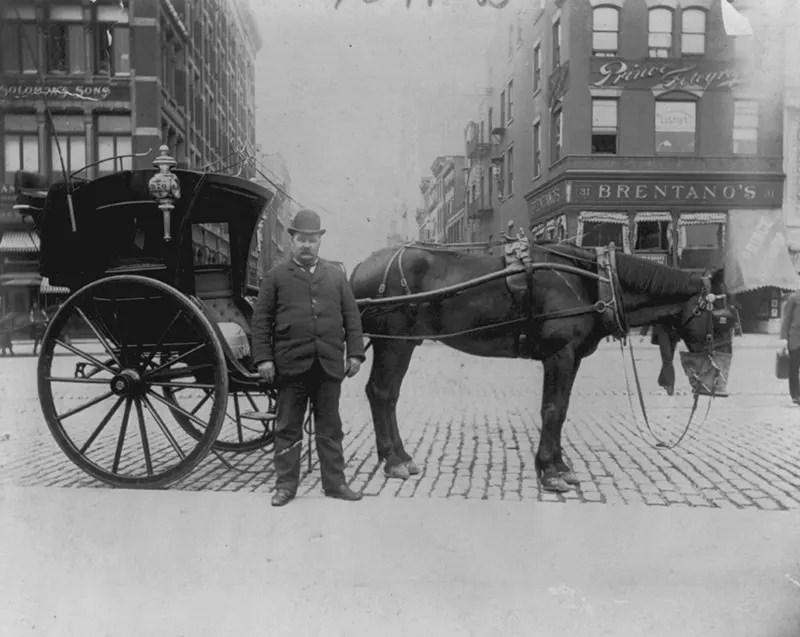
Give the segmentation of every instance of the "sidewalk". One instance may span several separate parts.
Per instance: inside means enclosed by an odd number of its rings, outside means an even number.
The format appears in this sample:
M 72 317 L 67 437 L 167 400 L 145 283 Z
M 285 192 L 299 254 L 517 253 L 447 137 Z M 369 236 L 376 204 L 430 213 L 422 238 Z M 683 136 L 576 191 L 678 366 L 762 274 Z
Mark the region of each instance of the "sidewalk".
M 544 636 L 793 637 L 800 633 L 800 512 L 653 509 L 639 506 L 607 506 L 373 497 L 355 505 L 308 495 L 281 509 L 270 508 L 266 494 L 163 492 L 87 489 L 0 489 L 0 522 L 3 532 L 0 566 L 6 575 L 0 584 L 0 634 L 50 636 L 294 636 Z

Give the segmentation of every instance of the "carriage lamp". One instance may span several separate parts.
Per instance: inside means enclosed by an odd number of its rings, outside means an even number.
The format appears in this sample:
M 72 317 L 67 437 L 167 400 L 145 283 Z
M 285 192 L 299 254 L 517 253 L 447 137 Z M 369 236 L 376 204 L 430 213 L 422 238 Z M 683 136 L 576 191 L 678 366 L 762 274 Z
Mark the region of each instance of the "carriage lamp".
M 157 202 L 162 213 L 165 241 L 170 241 L 171 213 L 174 208 L 174 201 L 181 198 L 179 178 L 171 170 L 177 163 L 175 159 L 168 154 L 168 148 L 165 144 L 159 147 L 159 154 L 152 163 L 160 170 L 149 181 L 148 185 L 150 194 Z

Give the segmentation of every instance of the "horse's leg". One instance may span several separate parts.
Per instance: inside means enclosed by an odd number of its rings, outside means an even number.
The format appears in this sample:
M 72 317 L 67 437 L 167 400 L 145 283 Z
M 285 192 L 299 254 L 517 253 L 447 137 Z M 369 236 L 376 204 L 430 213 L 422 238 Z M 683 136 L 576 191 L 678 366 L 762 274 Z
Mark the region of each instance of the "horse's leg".
M 670 396 L 674 394 L 675 378 L 675 372 L 673 362 L 674 355 L 677 342 L 672 339 L 666 329 L 657 325 L 653 330 L 657 330 L 657 339 L 661 360 L 661 369 L 658 378 L 658 382 L 659 386 L 663 387 Z
M 556 470 L 563 481 L 572 486 L 578 486 L 580 483 L 572 469 L 563 459 L 562 444 L 562 433 L 563 425 L 566 420 L 572 390 L 582 359 L 576 356 L 570 381 L 566 389 L 565 404 L 557 429 L 556 440 L 557 449 L 554 458 L 554 462 Z
M 411 459 L 404 451 L 397 427 L 395 410 L 401 384 L 409 363 L 415 344 L 408 341 L 395 341 L 379 339 L 373 339 L 373 363 L 366 390 L 372 414 L 379 460 L 386 462 L 384 473 L 390 477 L 408 478 L 410 474 L 406 463 Z
M 568 346 L 543 361 L 544 371 L 541 413 L 542 425 L 540 441 L 535 460 L 536 470 L 543 489 L 547 491 L 562 492 L 571 490 L 569 484 L 561 477 L 556 461 L 560 448 L 560 431 L 566 412 L 570 390 L 574 379 L 576 358 L 572 347 Z

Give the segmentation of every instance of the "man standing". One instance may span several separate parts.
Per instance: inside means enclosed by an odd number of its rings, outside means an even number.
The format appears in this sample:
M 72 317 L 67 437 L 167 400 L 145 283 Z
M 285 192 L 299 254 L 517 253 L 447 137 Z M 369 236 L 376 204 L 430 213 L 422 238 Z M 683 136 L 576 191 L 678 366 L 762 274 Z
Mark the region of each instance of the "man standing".
M 291 239 L 291 259 L 271 269 L 262 281 L 252 320 L 254 361 L 262 378 L 277 385 L 278 397 L 274 462 L 277 478 L 272 506 L 283 506 L 295 497 L 299 481 L 303 422 L 307 404 L 311 400 L 315 424 L 315 441 L 320 463 L 323 491 L 327 496 L 350 501 L 361 500 L 362 494 L 349 489 L 345 479 L 342 443 L 343 433 L 339 410 L 341 382 L 345 376 L 354 377 L 365 357 L 360 316 L 352 291 L 343 270 L 318 258 L 321 237 L 324 233 L 318 213 L 304 208 L 297 213 L 288 229 Z
M 790 396 L 794 403 L 800 405 L 800 291 L 795 291 L 789 297 L 784 308 L 780 335 L 783 342 L 783 347 L 789 350 L 789 375 L 788 379 Z

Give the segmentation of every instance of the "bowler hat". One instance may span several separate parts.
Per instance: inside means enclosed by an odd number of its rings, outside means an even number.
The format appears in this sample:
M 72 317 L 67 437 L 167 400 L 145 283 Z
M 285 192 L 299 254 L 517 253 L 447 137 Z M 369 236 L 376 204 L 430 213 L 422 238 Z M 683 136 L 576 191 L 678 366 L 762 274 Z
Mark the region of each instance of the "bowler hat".
M 308 209 L 301 209 L 296 214 L 287 230 L 291 234 L 297 233 L 310 234 L 317 234 L 321 235 L 325 233 L 325 230 L 321 228 L 321 220 L 318 214 L 312 210 Z

